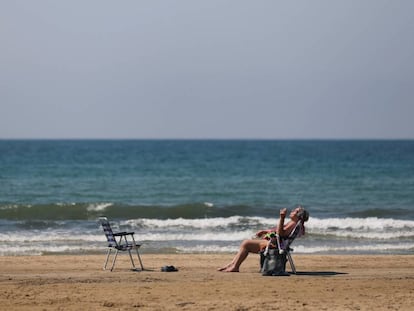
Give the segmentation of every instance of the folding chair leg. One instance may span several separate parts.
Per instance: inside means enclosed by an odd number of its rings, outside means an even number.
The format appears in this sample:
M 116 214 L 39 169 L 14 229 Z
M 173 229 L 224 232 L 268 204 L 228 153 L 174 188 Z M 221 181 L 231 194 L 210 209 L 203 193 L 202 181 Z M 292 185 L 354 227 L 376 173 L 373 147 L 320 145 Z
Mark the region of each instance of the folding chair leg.
M 137 258 L 138 257 L 141 268 L 141 270 L 144 270 L 143 264 L 139 253 L 138 248 L 135 248 L 137 254 Z
M 289 263 L 291 267 L 292 273 L 295 274 L 296 274 L 296 269 L 292 258 L 290 252 L 287 252 L 287 257 L 289 261 Z
M 111 251 L 113 249 L 109 248 L 107 254 L 105 263 L 103 267 L 103 270 L 106 270 L 107 265 Z
M 115 261 L 116 261 L 119 250 L 116 250 L 113 260 L 111 269 L 109 270 L 112 271 L 113 271 L 115 265 Z
M 133 258 L 131 252 L 131 251 L 132 250 L 128 249 L 129 256 L 134 270 L 136 269 Z

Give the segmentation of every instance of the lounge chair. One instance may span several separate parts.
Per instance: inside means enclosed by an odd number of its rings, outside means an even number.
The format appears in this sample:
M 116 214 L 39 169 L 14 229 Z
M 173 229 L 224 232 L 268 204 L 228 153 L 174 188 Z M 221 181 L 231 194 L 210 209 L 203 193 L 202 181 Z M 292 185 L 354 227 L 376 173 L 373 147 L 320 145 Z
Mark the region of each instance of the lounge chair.
M 119 251 L 128 251 L 129 255 L 132 265 L 134 271 L 139 271 L 136 267 L 131 253 L 131 249 L 135 249 L 141 268 L 141 270 L 144 270 L 143 264 L 138 250 L 141 245 L 136 243 L 134 237 L 134 232 L 113 232 L 107 217 L 101 216 L 99 219 L 103 228 L 106 237 L 108 242 L 108 250 L 105 263 L 102 269 L 106 270 L 109 258 L 113 249 L 115 252 L 110 271 L 113 271 L 117 257 Z
M 287 238 L 281 238 L 277 233 L 271 233 L 268 245 L 265 250 L 260 253 L 260 265 L 262 269 L 263 265 L 267 252 L 269 248 L 272 244 L 277 246 L 279 254 L 285 254 L 287 259 L 289 262 L 291 269 L 291 274 L 296 274 L 296 268 L 293 260 L 291 254 L 293 250 L 290 246 L 295 239 L 303 234 L 303 226 L 302 221 L 299 221 L 295 227 Z

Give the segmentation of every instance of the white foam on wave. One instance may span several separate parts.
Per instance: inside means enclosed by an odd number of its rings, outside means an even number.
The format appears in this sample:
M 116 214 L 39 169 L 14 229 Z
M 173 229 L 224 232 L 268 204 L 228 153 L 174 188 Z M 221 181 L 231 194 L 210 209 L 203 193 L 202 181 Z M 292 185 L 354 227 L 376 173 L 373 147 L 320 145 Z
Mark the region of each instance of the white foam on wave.
M 6 245 L 0 251 L 0 256 L 29 255 L 41 255 L 47 253 L 76 253 L 103 252 L 106 247 L 105 243 L 98 243 L 94 244 L 86 243 L 79 244 L 75 243 L 69 245 L 65 243 L 53 244 L 41 244 L 26 243 L 18 245 L 14 244 L 10 245 Z M 322 245 L 318 246 L 300 245 L 294 245 L 294 254 L 338 253 L 405 253 L 414 249 L 414 243 L 386 243 L 388 244 L 360 245 Z M 175 247 L 177 251 L 184 253 L 236 253 L 239 248 L 239 243 L 217 244 L 203 244 L 201 240 L 200 243 L 184 246 L 179 246 Z M 144 243 L 143 248 L 146 248 Z
M 199 244 L 201 245 L 197 245 L 187 248 L 177 248 L 178 251 L 182 253 L 235 253 L 239 250 L 237 246 L 232 246 L 212 245 L 205 245 Z
M 316 246 L 312 247 L 300 245 L 294 247 L 294 254 L 306 254 L 329 253 L 392 253 L 406 252 L 407 250 L 414 249 L 414 244 L 410 243 L 405 243 L 403 244 L 372 245 L 348 246 Z M 185 253 L 235 253 L 239 250 L 238 246 L 230 245 L 204 245 L 201 244 L 190 247 L 182 248 L 178 248 L 179 251 Z
M 96 204 L 91 204 L 87 207 L 87 211 L 92 212 L 100 212 L 104 211 L 107 207 L 109 207 L 113 205 L 113 203 L 94 203 Z
M 373 239 L 389 239 L 414 237 L 414 221 L 376 218 L 375 216 L 368 218 L 330 218 L 326 219 L 312 218 L 305 224 L 306 230 L 308 234 L 312 234 L 341 237 Z M 267 229 L 275 226 L 277 220 L 261 217 L 252 217 L 232 216 L 230 217 L 225 217 L 194 219 L 186 219 L 182 218 L 170 219 L 136 219 L 126 221 L 120 224 L 128 225 L 132 227 L 149 228 L 156 230 L 168 228 L 172 230 L 177 230 L 181 228 L 195 229 L 198 230 L 202 229 L 215 231 L 216 230 L 222 230 L 224 236 L 228 230 L 238 230 L 239 227 L 248 228 L 252 230 L 260 228 Z
M 2 205 L 0 206 L 0 210 L 6 210 L 15 209 L 19 207 L 19 205 L 15 204 L 9 204 L 7 205 Z
M 398 229 L 405 228 L 409 228 L 414 229 L 414 221 L 406 220 L 398 220 L 390 218 L 379 218 L 375 217 L 361 218 L 333 218 L 321 219 L 312 217 L 307 224 L 308 229 L 315 229 L 320 230 L 332 228 L 345 229 L 360 229 L 380 230 L 390 228 Z
M 336 245 L 311 246 L 305 245 L 300 245 L 294 246 L 294 253 L 306 253 L 310 254 L 317 253 L 358 253 L 381 252 L 405 252 L 414 249 L 414 243 L 393 243 L 381 244 L 367 245 L 361 242 L 361 245 L 346 245 L 342 246 Z
M 171 233 L 167 232 L 163 233 L 148 233 L 139 235 L 139 239 L 143 241 L 237 241 L 237 242 L 247 238 L 252 235 L 252 231 L 234 231 L 236 232 L 220 233 L 209 232 L 193 233 L 192 232 L 186 233 Z
M 242 240 L 251 238 L 257 229 L 274 227 L 277 220 L 263 217 L 251 217 L 233 216 L 229 217 L 190 219 L 179 218 L 175 219 L 136 219 L 124 221 L 114 224 L 114 229 L 130 231 L 135 231 L 135 239 L 144 245 L 154 245 L 155 249 L 161 245 L 168 245 L 177 249 L 182 252 L 233 252 L 237 250 Z M 303 253 L 336 252 L 348 253 L 353 252 L 408 252 L 414 249 L 414 221 L 374 218 L 337 218 L 321 219 L 313 217 L 306 224 L 306 235 L 294 243 L 295 252 Z M 44 230 L 34 229 L 7 231 L 0 233 L 0 242 L 4 247 L 0 251 L 0 255 L 11 254 L 39 254 L 47 252 L 79 252 L 106 248 L 106 239 L 101 229 L 97 223 L 96 227 L 83 230 L 77 225 L 73 227 L 48 228 Z M 110 205 L 102 203 L 99 208 L 105 208 Z
M 344 229 L 362 230 L 366 229 L 372 230 L 395 229 L 410 229 L 414 230 L 414 221 L 408 220 L 400 220 L 389 218 L 379 218 L 375 217 L 363 218 L 331 218 L 323 219 L 312 217 L 305 224 L 308 230 L 317 230 Z M 133 219 L 123 222 L 124 224 L 133 225 L 142 225 L 152 227 L 161 227 L 168 226 L 177 227 L 181 226 L 196 227 L 213 227 L 226 226 L 242 222 L 248 224 L 260 224 L 272 227 L 276 225 L 278 220 L 269 218 L 259 217 L 233 216 L 229 217 L 203 218 L 193 219 L 180 218 L 168 219 Z
M 26 242 L 40 242 L 73 241 L 81 241 L 98 242 L 103 240 L 104 236 L 103 234 L 82 234 L 76 235 L 72 232 L 53 231 L 41 232 L 36 232 L 26 231 L 28 232 L 12 233 L 9 234 L 3 233 L 0 234 L 0 243 L 6 243 L 19 242 L 17 243 Z
M 171 219 L 138 219 L 128 220 L 120 224 L 123 224 L 133 226 L 142 226 L 152 228 L 179 227 L 186 227 L 191 228 L 191 227 L 200 229 L 227 227 L 243 223 L 247 225 L 252 225 L 259 224 L 271 227 L 276 225 L 276 221 L 261 217 L 252 217 L 234 216 L 229 217 L 206 218 L 192 219 L 179 218 Z
M 375 239 L 389 239 L 414 237 L 414 221 L 406 220 L 399 220 L 387 218 L 385 219 L 374 217 L 369 217 L 367 218 L 330 218 L 326 219 L 310 218 L 306 226 L 308 232 L 313 234 L 337 236 L 338 237 L 358 238 Z

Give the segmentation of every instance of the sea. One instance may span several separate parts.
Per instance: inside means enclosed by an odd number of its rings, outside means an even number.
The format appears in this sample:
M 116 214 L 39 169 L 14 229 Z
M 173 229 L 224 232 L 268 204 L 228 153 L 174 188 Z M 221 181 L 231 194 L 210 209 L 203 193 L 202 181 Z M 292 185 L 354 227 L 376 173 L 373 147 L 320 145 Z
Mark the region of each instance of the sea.
M 134 231 L 136 240 L 142 243 L 142 253 L 236 253 L 242 240 L 252 238 L 258 230 L 276 226 L 281 208 L 293 209 L 297 203 L 303 205 L 310 213 L 305 236 L 296 239 L 292 245 L 295 253 L 316 254 L 414 254 L 414 140 L 152 140 L 2 140 L 0 142 L 0 255 L 95 254 L 106 252 L 106 240 L 98 220 L 100 216 L 108 217 L 115 231 Z

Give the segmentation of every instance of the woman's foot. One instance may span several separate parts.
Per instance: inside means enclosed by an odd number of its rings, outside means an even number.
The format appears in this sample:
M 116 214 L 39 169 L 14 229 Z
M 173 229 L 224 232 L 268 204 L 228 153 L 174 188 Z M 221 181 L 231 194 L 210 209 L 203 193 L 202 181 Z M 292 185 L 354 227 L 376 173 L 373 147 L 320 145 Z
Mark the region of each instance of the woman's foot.
M 226 272 L 239 272 L 239 269 L 234 267 L 235 266 L 231 266 L 226 269 L 222 271 Z
M 230 263 L 222 267 L 217 269 L 217 271 L 225 271 L 226 270 L 233 265 L 233 262 L 230 262 Z
M 221 268 L 217 269 L 217 271 L 224 272 L 239 272 L 239 269 L 234 266 L 234 263 L 232 263 L 228 264 L 228 265 Z
M 229 268 L 232 264 L 233 263 L 231 263 L 227 265 L 217 269 L 217 271 L 224 271 Z

